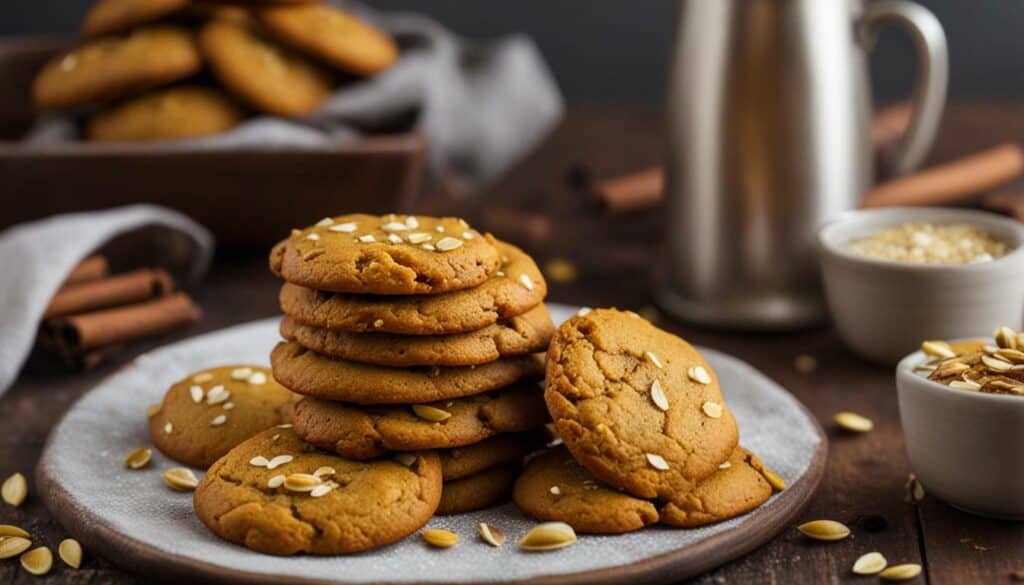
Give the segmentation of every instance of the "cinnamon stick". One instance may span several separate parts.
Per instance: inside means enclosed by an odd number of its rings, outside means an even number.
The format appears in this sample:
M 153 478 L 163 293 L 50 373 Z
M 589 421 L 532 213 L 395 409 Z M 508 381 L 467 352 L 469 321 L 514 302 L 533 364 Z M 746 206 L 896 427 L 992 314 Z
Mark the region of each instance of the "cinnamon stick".
M 62 287 L 53 298 L 43 315 L 44 319 L 54 317 L 88 312 L 111 307 L 131 304 L 170 293 L 173 288 L 172 278 L 166 271 L 159 269 L 141 269 L 135 271 L 95 280 Z
M 940 205 L 960 202 L 975 195 L 1004 184 L 1020 176 L 1024 169 L 1024 151 L 1017 143 L 1006 143 L 973 155 L 884 183 L 870 190 L 861 204 L 866 208 L 902 205 Z
M 110 275 L 110 267 L 107 258 L 101 255 L 93 255 L 80 262 L 67 276 L 62 286 L 66 286 L 100 279 Z
M 52 319 L 48 323 L 67 352 L 79 354 L 91 349 L 124 343 L 145 337 L 161 334 L 199 319 L 201 312 L 188 295 L 180 292 L 160 298 L 122 307 Z

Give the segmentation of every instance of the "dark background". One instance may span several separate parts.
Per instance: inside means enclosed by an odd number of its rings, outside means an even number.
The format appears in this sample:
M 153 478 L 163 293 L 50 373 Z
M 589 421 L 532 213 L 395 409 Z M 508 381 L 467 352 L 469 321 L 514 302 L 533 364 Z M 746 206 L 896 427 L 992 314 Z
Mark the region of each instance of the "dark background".
M 430 14 L 463 35 L 484 38 L 511 32 L 524 32 L 532 36 L 540 46 L 569 100 L 576 102 L 633 102 L 656 104 L 662 99 L 666 64 L 672 39 L 677 2 L 669 0 L 514 0 L 371 0 L 371 4 L 383 10 L 416 10 Z M 951 54 L 951 95 L 956 96 L 1000 96 L 1024 94 L 1024 0 L 926 0 L 921 2 L 935 12 L 946 28 Z M 5 0 L 0 3 L 0 35 L 45 34 L 73 34 L 90 0 Z M 877 91 L 884 100 L 906 94 L 913 83 L 912 47 L 901 33 L 890 29 L 884 33 L 872 59 Z

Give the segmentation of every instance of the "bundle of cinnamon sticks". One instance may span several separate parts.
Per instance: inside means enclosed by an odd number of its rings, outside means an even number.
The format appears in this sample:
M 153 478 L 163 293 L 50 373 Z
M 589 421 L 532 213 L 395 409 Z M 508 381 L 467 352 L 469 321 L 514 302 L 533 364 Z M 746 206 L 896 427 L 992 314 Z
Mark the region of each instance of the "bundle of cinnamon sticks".
M 173 278 L 164 269 L 144 268 L 112 275 L 108 259 L 98 254 L 85 259 L 71 273 L 52 299 L 43 316 L 38 338 L 39 345 L 57 352 L 74 368 L 85 370 L 93 368 L 118 352 L 128 343 L 142 338 L 161 334 L 195 321 L 202 313 L 186 293 L 176 292 Z

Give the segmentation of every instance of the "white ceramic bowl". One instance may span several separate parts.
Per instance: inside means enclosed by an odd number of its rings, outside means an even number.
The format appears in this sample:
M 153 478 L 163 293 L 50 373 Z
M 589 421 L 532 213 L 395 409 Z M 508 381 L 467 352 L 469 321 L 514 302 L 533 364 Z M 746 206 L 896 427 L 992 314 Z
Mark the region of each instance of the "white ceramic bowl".
M 961 209 L 920 207 L 864 210 L 847 212 L 821 229 L 818 238 L 825 292 L 831 315 L 841 338 L 851 349 L 868 360 L 891 365 L 926 340 L 989 337 L 997 326 L 1004 325 L 1020 330 L 1024 313 L 1024 227 L 1019 222 L 991 213 Z M 959 265 L 915 264 L 861 256 L 847 249 L 851 241 L 871 235 L 879 230 L 908 222 L 927 222 L 935 224 L 966 223 L 987 232 L 1011 248 L 1007 255 L 989 262 Z
M 952 388 L 929 380 L 912 370 L 914 366 L 927 360 L 925 355 L 919 351 L 909 355 L 898 364 L 896 372 L 900 415 L 911 466 L 927 493 L 966 511 L 985 516 L 1024 521 L 1024 468 L 1021 464 L 1021 453 L 1024 449 L 1024 396 L 990 394 Z

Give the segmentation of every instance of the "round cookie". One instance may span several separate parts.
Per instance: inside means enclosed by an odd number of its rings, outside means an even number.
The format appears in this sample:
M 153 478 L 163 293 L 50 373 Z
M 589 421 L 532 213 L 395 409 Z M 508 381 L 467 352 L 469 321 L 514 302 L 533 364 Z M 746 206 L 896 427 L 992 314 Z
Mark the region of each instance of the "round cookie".
M 426 366 L 465 366 L 486 364 L 502 358 L 546 351 L 555 328 L 545 306 L 541 304 L 526 313 L 472 332 L 442 336 L 403 336 L 391 334 L 363 334 L 328 330 L 300 325 L 287 317 L 283 319 L 280 328 L 282 337 L 322 354 L 339 359 L 395 367 Z
M 418 416 L 410 405 L 384 407 L 360 407 L 336 402 L 304 398 L 295 405 L 293 417 L 296 433 L 313 445 L 355 459 L 369 459 L 391 451 L 411 451 L 427 449 L 460 447 L 473 444 L 499 433 L 531 430 L 542 426 L 548 419 L 539 387 L 531 382 L 523 382 L 493 393 L 433 403 L 430 407 L 451 414 L 446 420 L 436 422 Z
M 542 521 L 562 521 L 572 526 L 576 531 L 584 533 L 617 534 L 637 530 L 658 521 L 659 515 L 654 503 L 616 490 L 600 482 L 585 468 L 580 465 L 564 447 L 556 447 L 530 460 L 516 482 L 513 495 L 516 505 L 527 515 Z
M 421 528 L 436 510 L 441 496 L 442 482 L 438 456 L 431 452 L 416 453 L 406 465 L 398 460 L 386 459 L 370 462 L 355 462 L 317 451 L 300 439 L 290 429 L 270 429 L 242 443 L 211 467 L 195 491 L 194 506 L 197 516 L 212 532 L 229 541 L 263 553 L 282 555 L 301 553 L 332 555 L 361 552 L 393 543 Z M 311 474 L 326 467 L 332 469 L 321 475 L 321 480 L 331 488 L 326 494 L 288 490 L 288 483 L 272 487 L 292 474 Z M 272 468 L 266 462 L 286 455 L 293 458 Z
M 400 404 L 433 402 L 477 394 L 503 387 L 522 379 L 539 378 L 543 373 L 543 358 L 537 354 L 506 358 L 478 366 L 451 367 L 393 368 L 333 359 L 320 355 L 294 342 L 281 342 L 272 351 L 271 360 L 275 377 L 284 385 L 297 393 L 318 398 L 362 404 Z
M 389 67 L 397 61 L 399 54 L 397 45 L 389 35 L 364 22 L 346 11 L 324 4 L 308 4 L 292 6 L 278 6 L 260 10 L 255 14 L 267 31 L 279 41 L 317 60 L 346 72 L 359 75 L 371 75 Z
M 294 231 L 290 237 L 278 243 L 270 253 L 270 269 L 288 282 L 309 288 L 337 292 L 388 295 L 434 294 L 473 287 L 482 284 L 499 269 L 501 260 L 492 236 L 480 234 L 459 218 L 443 217 L 352 214 L 323 219 L 314 226 Z
M 261 431 L 283 423 L 296 396 L 275 381 L 268 369 L 255 366 L 224 366 L 198 372 L 172 385 L 166 393 L 159 410 L 149 419 L 149 434 L 155 446 L 164 454 L 172 459 L 193 467 L 206 468 L 237 445 Z
M 164 26 L 138 29 L 125 37 L 109 37 L 93 40 L 48 62 L 34 80 L 33 97 L 38 108 L 68 108 L 100 103 L 119 99 L 189 77 L 200 70 L 202 63 L 192 35 L 184 29 Z
M 259 111 L 280 116 L 300 116 L 315 111 L 332 90 L 332 76 L 318 65 L 269 41 L 250 19 L 229 17 L 212 19 L 200 31 L 200 46 L 215 76 L 232 95 Z
M 513 433 L 505 432 L 464 447 L 453 448 L 438 451 L 441 460 L 443 480 L 448 481 L 458 479 L 479 473 L 494 466 L 513 463 L 519 465 L 528 454 L 544 446 L 541 433 Z
M 724 467 L 701 482 L 690 493 L 678 495 L 661 508 L 661 522 L 668 525 L 687 528 L 697 527 L 729 519 L 746 513 L 758 507 L 770 498 L 773 489 L 764 476 L 765 469 L 761 461 L 752 453 L 738 446 Z
M 440 502 L 435 514 L 442 515 L 452 515 L 474 511 L 486 508 L 508 499 L 520 470 L 520 465 L 503 465 L 488 469 L 480 473 L 463 478 L 444 482 Z
M 123 141 L 179 139 L 209 135 L 225 131 L 235 126 L 244 118 L 244 114 L 226 95 L 215 89 L 193 86 L 181 86 L 156 92 L 132 99 L 94 114 L 89 121 L 88 134 L 90 139 L 96 141 Z
M 639 497 L 669 499 L 676 494 L 689 492 L 700 481 L 712 474 L 732 453 L 738 442 L 737 424 L 720 393 L 715 373 L 698 352 L 684 340 L 659 329 L 637 315 L 601 308 L 568 320 L 557 330 L 548 353 L 545 399 L 558 433 L 575 458 L 602 481 Z
M 190 0 L 99 0 L 91 6 L 84 19 L 82 27 L 82 34 L 87 37 L 97 37 L 122 32 L 129 29 L 158 20 L 188 6 Z
M 436 295 L 422 295 L 402 297 L 378 297 L 329 293 L 287 283 L 282 287 L 279 300 L 282 311 L 296 322 L 307 326 L 355 333 L 374 332 L 408 335 L 443 335 L 476 331 L 526 312 L 540 304 L 546 295 L 547 286 L 542 274 L 532 259 L 520 249 L 501 241 L 495 241 L 495 245 L 501 255 L 502 265 L 492 278 L 473 288 Z

